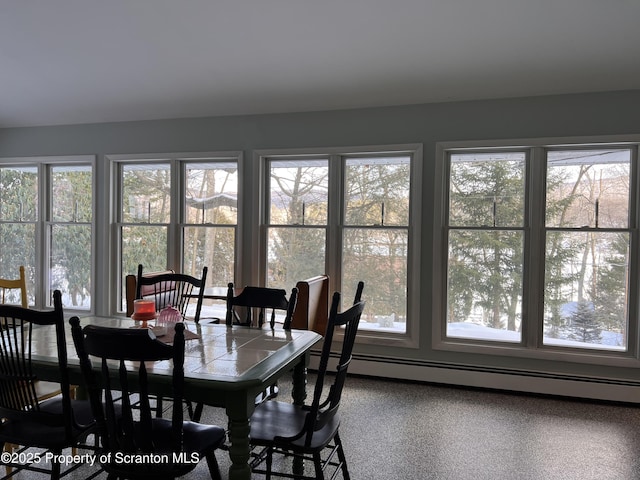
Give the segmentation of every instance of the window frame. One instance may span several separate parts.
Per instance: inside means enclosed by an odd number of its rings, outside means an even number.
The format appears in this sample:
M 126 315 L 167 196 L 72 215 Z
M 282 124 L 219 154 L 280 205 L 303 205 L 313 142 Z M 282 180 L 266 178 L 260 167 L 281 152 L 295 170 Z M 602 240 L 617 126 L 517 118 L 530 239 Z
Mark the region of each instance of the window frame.
M 443 142 L 436 144 L 435 178 L 435 211 L 433 229 L 434 240 L 433 261 L 433 278 L 438 280 L 433 283 L 432 328 L 432 349 L 440 351 L 517 357 L 523 358 L 628 367 L 638 367 L 640 363 L 639 339 L 640 287 L 639 276 L 640 243 L 638 235 L 639 219 L 640 170 L 638 166 L 638 153 L 640 149 L 640 135 L 521 139 L 508 140 Z M 621 352 L 603 349 L 571 348 L 543 344 L 544 316 L 544 263 L 538 260 L 545 257 L 545 240 L 547 232 L 555 230 L 545 225 L 546 179 L 546 154 L 551 151 L 581 149 L 622 148 L 631 150 L 629 202 L 629 224 L 627 230 L 630 234 L 631 251 L 629 263 L 634 270 L 630 275 L 630 283 L 627 351 Z M 476 340 L 446 336 L 447 280 L 448 245 L 447 240 L 447 222 L 449 171 L 449 155 L 453 152 L 488 152 L 493 151 L 527 151 L 525 190 L 525 245 L 524 249 L 522 327 L 521 342 L 515 343 Z M 606 227 L 597 231 L 609 231 Z
M 236 224 L 204 224 L 209 227 L 235 228 L 234 262 L 235 266 L 234 276 L 237 278 L 241 268 L 240 262 L 242 257 L 240 250 L 242 243 L 240 236 L 242 219 L 243 164 L 241 151 L 226 151 L 222 152 L 183 152 L 171 153 L 106 155 L 112 177 L 111 211 L 112 239 L 110 248 L 112 252 L 110 270 L 113 285 L 118 285 L 110 299 L 110 312 L 122 313 L 124 306 L 120 303 L 124 296 L 124 276 L 128 273 L 121 271 L 122 261 L 122 227 L 129 225 L 144 225 L 144 223 L 122 222 L 122 176 L 123 166 L 137 164 L 168 164 L 170 171 L 170 194 L 171 200 L 169 222 L 165 224 L 152 223 L 149 225 L 167 225 L 167 235 L 166 268 L 181 271 L 184 254 L 184 229 L 195 226 L 201 228 L 201 224 L 187 223 L 185 195 L 186 187 L 186 169 L 187 165 L 235 162 L 238 168 L 238 203 Z
M 97 178 L 97 164 L 95 155 L 62 155 L 56 156 L 0 157 L 0 166 L 4 168 L 36 167 L 38 179 L 38 199 L 37 204 L 38 214 L 35 221 L 26 223 L 35 223 L 35 281 L 33 285 L 33 294 L 34 302 L 28 305 L 38 309 L 52 307 L 51 287 L 49 263 L 51 252 L 51 239 L 50 235 L 53 225 L 66 222 L 52 221 L 52 168 L 56 167 L 79 166 L 90 166 L 92 177 L 91 183 L 92 191 L 96 192 Z M 96 308 L 95 264 L 96 260 L 96 227 L 97 223 L 96 206 L 96 195 L 92 195 L 92 217 L 91 222 L 84 222 L 89 224 L 91 229 L 91 259 L 90 263 L 92 284 L 90 289 L 91 305 L 89 309 L 78 309 L 70 305 L 65 305 L 65 311 L 77 312 L 85 314 L 94 312 Z
M 420 262 L 421 248 L 420 241 L 421 221 L 423 144 L 378 145 L 377 146 L 255 150 L 254 155 L 254 164 L 260 165 L 260 194 L 255 207 L 259 212 L 260 238 L 259 245 L 260 261 L 254 277 L 260 284 L 265 284 L 268 240 L 268 228 L 278 226 L 269 224 L 270 167 L 271 161 L 327 158 L 329 168 L 327 225 L 319 228 L 326 228 L 327 233 L 325 262 L 327 274 L 330 280 L 329 292 L 341 291 L 341 266 L 343 232 L 348 229 L 371 227 L 362 225 L 345 225 L 345 204 L 344 200 L 346 163 L 347 159 L 406 155 L 410 157 L 409 200 L 410 204 L 408 222 L 407 226 L 382 226 L 377 228 L 406 229 L 408 240 L 407 267 L 407 320 L 405 333 L 396 334 L 380 331 L 361 329 L 356 340 L 358 343 L 413 348 L 419 348 L 420 322 L 419 308 L 420 296 Z M 307 228 L 307 226 L 286 225 L 285 228 Z M 364 296 L 366 301 L 366 283 Z

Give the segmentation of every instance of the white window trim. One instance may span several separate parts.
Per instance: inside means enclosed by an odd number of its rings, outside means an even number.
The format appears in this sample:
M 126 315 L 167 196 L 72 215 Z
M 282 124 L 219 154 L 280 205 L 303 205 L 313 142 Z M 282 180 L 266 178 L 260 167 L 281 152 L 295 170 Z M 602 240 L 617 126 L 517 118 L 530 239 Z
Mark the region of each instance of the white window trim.
M 243 256 L 240 250 L 243 242 L 242 233 L 242 209 L 243 201 L 242 197 L 243 185 L 242 177 L 243 167 L 243 151 L 207 151 L 205 152 L 182 152 L 130 154 L 108 154 L 104 156 L 112 179 L 109 198 L 110 204 L 109 220 L 111 237 L 110 244 L 110 263 L 108 267 L 111 284 L 117 286 L 109 297 L 109 313 L 118 315 L 120 300 L 122 293 L 120 288 L 124 288 L 123 282 L 120 278 L 121 253 L 120 248 L 118 226 L 121 225 L 120 216 L 122 208 L 121 202 L 119 169 L 120 165 L 150 163 L 168 163 L 171 168 L 171 192 L 180 191 L 182 187 L 180 183 L 184 175 L 184 164 L 210 160 L 215 161 L 234 160 L 238 165 L 238 215 L 236 227 L 236 269 L 235 273 L 236 279 L 241 269 Z M 183 248 L 179 233 L 181 228 L 185 226 L 183 219 L 184 203 L 183 195 L 179 195 L 177 199 L 171 202 L 170 215 L 170 222 L 168 226 L 168 241 L 167 262 L 169 266 L 176 266 L 181 265 Z
M 47 236 L 47 229 L 51 224 L 49 216 L 50 206 L 49 190 L 51 186 L 50 182 L 49 167 L 80 165 L 90 165 L 92 170 L 92 190 L 96 192 L 97 173 L 96 155 L 60 155 L 56 156 L 0 157 L 0 166 L 8 167 L 33 166 L 37 168 L 39 180 L 38 217 L 36 222 L 35 243 L 35 262 L 36 280 L 34 296 L 36 302 L 31 307 L 40 309 L 52 306 L 47 293 L 49 289 L 49 276 L 43 273 L 48 270 L 46 263 L 49 256 L 49 240 Z M 91 251 L 91 278 L 95 279 L 96 247 L 96 227 L 97 223 L 96 206 L 96 199 L 95 194 L 92 198 L 92 209 L 93 213 L 91 224 L 92 234 Z M 65 305 L 65 311 L 76 312 L 84 314 L 96 312 L 96 290 L 95 281 L 92 281 L 91 296 L 91 310 L 78 309 Z M 41 184 L 46 179 L 46 185 Z
M 520 149 L 530 151 L 534 157 L 540 156 L 543 148 L 572 147 L 576 148 L 601 146 L 622 147 L 635 146 L 635 156 L 640 148 L 640 134 L 627 135 L 578 137 L 552 137 L 525 139 L 437 142 L 436 147 L 435 180 L 434 185 L 433 262 L 432 279 L 434 277 L 432 297 L 432 346 L 434 350 L 524 358 L 636 368 L 640 367 L 640 288 L 639 281 L 640 273 L 631 279 L 630 308 L 628 340 L 629 344 L 628 351 L 622 353 L 600 350 L 567 349 L 542 345 L 541 322 L 535 321 L 523 330 L 523 344 L 510 344 L 446 337 L 446 288 L 445 283 L 447 258 L 446 227 L 445 223 L 447 204 L 447 152 L 454 150 Z M 638 239 L 640 205 L 630 204 L 630 213 L 632 238 Z M 636 202 L 640 202 L 640 172 L 636 172 L 631 186 Z M 539 303 L 542 295 L 539 284 L 529 285 L 531 298 Z M 639 246 L 632 250 L 630 261 L 638 265 Z M 531 158 L 531 170 L 543 167 L 538 158 Z M 532 312 L 538 315 L 541 304 L 522 312 L 525 317 Z M 638 158 L 633 158 L 632 165 L 638 165 Z M 527 186 L 531 185 L 531 180 L 527 178 Z M 531 249 L 524 253 L 531 256 Z M 543 188 L 538 184 L 534 188 Z
M 261 193 L 255 196 L 252 211 L 256 212 L 253 225 L 260 225 L 260 239 L 258 247 L 262 258 L 266 249 L 265 205 L 268 200 L 264 187 L 266 181 L 268 160 L 273 157 L 326 156 L 331 164 L 338 157 L 360 154 L 393 153 L 406 153 L 412 156 L 410 186 L 410 207 L 408 229 L 407 302 L 407 315 L 406 334 L 392 334 L 361 329 L 356 339 L 357 343 L 417 349 L 419 344 L 421 322 L 420 309 L 421 290 L 420 283 L 421 246 L 420 242 L 422 202 L 422 175 L 424 158 L 422 144 L 393 144 L 386 145 L 343 147 L 333 147 L 257 150 L 253 152 L 254 165 L 260 165 L 260 175 L 254 175 L 254 187 Z M 336 290 L 337 273 L 334 266 L 339 259 L 335 258 L 338 242 L 336 238 L 338 230 L 331 222 L 342 218 L 341 205 L 334 201 L 330 208 L 328 223 L 329 235 L 327 242 L 327 274 L 330 278 L 330 291 Z M 330 168 L 329 191 L 329 198 L 342 198 L 342 183 L 335 178 L 335 169 Z M 257 267 L 251 274 L 255 282 L 260 279 L 261 271 Z M 366 301 L 366 278 L 364 296 Z

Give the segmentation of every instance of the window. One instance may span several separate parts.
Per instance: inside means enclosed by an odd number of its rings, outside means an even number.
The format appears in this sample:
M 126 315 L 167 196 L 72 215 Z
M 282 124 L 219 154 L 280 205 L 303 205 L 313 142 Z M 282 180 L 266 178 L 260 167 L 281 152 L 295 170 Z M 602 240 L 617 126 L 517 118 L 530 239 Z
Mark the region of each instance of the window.
M 94 172 L 93 157 L 46 157 L 44 158 L 4 159 L 0 171 L 0 188 L 3 192 L 0 201 L 0 241 L 3 247 L 0 257 L 0 268 L 2 276 L 8 278 L 17 278 L 19 265 L 24 265 L 25 269 L 29 304 L 38 307 L 51 306 L 51 292 L 56 289 L 62 290 L 64 307 L 69 309 L 92 310 L 93 239 L 94 209 L 93 194 Z
M 118 213 L 118 237 L 120 265 L 120 278 L 137 271 L 138 264 L 142 264 L 147 272 L 164 270 L 169 268 L 200 278 L 204 266 L 208 266 L 207 287 L 220 295 L 225 295 L 227 283 L 234 281 L 238 217 L 238 156 L 201 154 L 162 159 L 112 156 L 119 180 Z M 219 306 L 210 306 L 215 312 L 206 312 L 216 316 L 224 315 Z M 121 292 L 120 310 L 124 310 L 124 292 Z
M 436 261 L 436 274 L 442 269 L 442 302 L 434 309 L 439 319 L 434 326 L 435 346 L 439 348 L 474 351 L 488 348 L 512 355 L 539 355 L 549 357 L 569 354 L 584 359 L 633 357 L 638 354 L 635 334 L 638 330 L 636 304 L 639 272 L 637 263 L 638 245 L 634 238 L 636 223 L 637 144 L 599 144 L 551 145 L 542 143 L 524 148 L 441 146 L 441 157 L 444 177 L 443 212 L 444 242 L 435 249 L 444 253 L 444 262 Z
M 411 178 L 415 173 L 418 148 L 389 151 L 384 149 L 361 152 L 318 152 L 302 154 L 270 153 L 260 155 L 266 162 L 265 252 L 265 284 L 290 291 L 297 281 L 327 273 L 332 281 L 331 289 L 341 291 L 345 303 L 352 300 L 358 280 L 364 280 L 366 284 L 367 311 L 360 324 L 362 330 L 388 337 L 403 337 L 412 333 L 408 320 L 410 269 L 411 260 L 418 257 L 410 248 L 411 240 L 410 218 L 416 218 L 413 200 L 417 190 Z
M 328 198 L 329 162 L 327 158 L 322 159 L 313 158 L 302 160 L 273 160 L 269 162 L 269 225 L 267 229 L 267 286 L 274 288 L 283 288 L 289 292 L 297 281 L 325 273 L 328 214 Z

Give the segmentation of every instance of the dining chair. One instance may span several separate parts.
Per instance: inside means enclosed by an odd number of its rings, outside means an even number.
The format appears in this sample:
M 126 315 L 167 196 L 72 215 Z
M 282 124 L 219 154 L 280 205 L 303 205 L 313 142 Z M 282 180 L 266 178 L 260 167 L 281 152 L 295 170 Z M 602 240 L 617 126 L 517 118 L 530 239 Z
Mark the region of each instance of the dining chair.
M 257 327 L 261 328 L 264 324 L 266 311 L 271 310 L 270 321 L 270 328 L 274 331 L 276 320 L 276 311 L 285 312 L 282 324 L 284 330 L 290 330 L 297 303 L 298 290 L 295 286 L 287 300 L 285 290 L 264 287 L 246 286 L 235 296 L 234 283 L 228 283 L 226 321 L 227 326 L 235 325 L 254 326 L 254 309 L 258 315 Z M 255 398 L 255 404 L 277 397 L 278 391 L 277 384 L 272 384 Z M 235 307 L 240 307 L 244 309 L 244 320 L 241 319 Z
M 15 290 L 19 291 L 20 305 L 24 308 L 28 308 L 28 301 L 26 285 L 25 270 L 24 266 L 19 266 L 19 277 L 16 279 L 0 279 L 1 301 L 2 304 L 7 304 L 7 291 Z
M 129 274 L 125 276 L 124 288 L 125 290 L 125 313 L 127 317 L 131 317 L 134 312 L 134 303 L 136 298 L 137 288 L 137 271 L 136 274 Z M 174 270 L 163 270 L 165 271 L 149 272 L 145 272 L 143 275 L 147 277 L 157 276 L 158 275 L 168 273 L 175 273 Z
M 296 306 L 298 292 L 298 288 L 293 288 L 289 299 L 286 298 L 286 291 L 283 289 L 278 289 L 263 287 L 245 286 L 238 295 L 235 295 L 234 284 L 228 283 L 227 300 L 226 323 L 229 326 L 233 325 L 254 326 L 254 308 L 258 313 L 258 327 L 262 327 L 265 319 L 265 312 L 271 309 L 270 324 L 271 329 L 275 329 L 276 310 L 284 311 L 283 328 L 287 330 L 291 329 L 291 322 Z M 240 317 L 234 307 L 243 307 L 245 311 L 244 316 L 244 320 L 240 320 Z
M 191 319 L 197 323 L 199 323 L 208 269 L 205 265 L 202 271 L 202 276 L 198 278 L 187 274 L 171 272 L 149 275 L 143 274 L 143 264 L 138 264 L 136 287 L 136 299 L 155 299 L 156 313 L 171 305 L 179 311 L 183 320 Z M 195 314 L 191 317 L 187 318 L 187 307 L 194 297 L 196 301 Z M 156 415 L 160 417 L 163 413 L 163 402 L 161 397 L 156 397 Z M 200 417 L 195 415 L 194 407 L 188 400 L 186 403 L 191 419 L 197 421 Z
M 181 314 L 184 320 L 193 319 L 196 323 L 199 322 L 203 299 L 208 268 L 205 266 L 202 271 L 202 276 L 199 278 L 186 274 L 180 273 L 167 273 L 151 276 L 147 276 L 143 274 L 143 267 L 140 263 L 138 267 L 136 287 L 136 299 L 146 298 L 155 300 L 157 313 L 165 307 L 171 306 L 177 309 Z M 190 318 L 187 317 L 187 308 L 192 299 L 195 299 L 195 314 Z
M 0 304 L 6 304 L 8 300 L 15 300 L 11 296 L 13 290 L 19 295 L 20 305 L 24 308 L 28 308 L 28 299 L 26 283 L 25 267 L 21 265 L 19 268 L 19 276 L 15 279 L 0 279 L 1 300 Z M 34 384 L 38 402 L 41 402 L 60 394 L 59 383 L 38 380 Z M 8 443 L 4 447 L 4 451 L 11 452 L 15 451 L 19 446 Z M 71 384 L 70 389 L 71 399 L 75 398 L 77 386 Z
M 182 322 L 175 324 L 175 333 L 172 345 L 163 343 L 148 329 L 116 328 L 93 325 L 88 325 L 82 328 L 78 317 L 72 317 L 70 321 L 73 339 L 101 440 L 101 445 L 97 458 L 110 478 L 146 479 L 157 478 L 173 478 L 184 475 L 195 469 L 201 459 L 206 458 L 210 475 L 214 479 L 221 479 L 215 452 L 224 442 L 226 435 L 223 428 L 184 420 L 182 404 L 184 397 L 184 326 Z M 169 361 L 172 372 L 172 415 L 170 419 L 154 417 L 150 406 L 149 383 L 149 362 Z M 140 409 L 134 413 L 133 402 L 139 402 Z M 95 358 L 95 366 L 90 358 Z M 153 368 L 163 368 L 156 364 Z
M 54 309 L 45 311 L 25 308 L 14 305 L 0 305 L 0 317 L 4 326 L 0 330 L 0 416 L 2 420 L 0 430 L 0 445 L 4 448 L 7 444 L 46 449 L 54 454 L 49 471 L 37 460 L 45 455 L 32 455 L 33 463 L 5 463 L 13 475 L 21 470 L 50 473 L 52 480 L 61 477 L 61 466 L 58 455 L 66 448 L 80 446 L 96 427 L 89 402 L 72 399 L 67 367 L 67 354 L 61 293 L 57 290 L 53 292 Z M 32 330 L 41 328 L 50 329 L 55 340 L 59 371 L 59 383 L 55 383 L 58 394 L 43 401 L 38 389 L 39 383 L 33 369 L 31 354 Z M 77 464 L 69 468 L 65 474 L 81 465 Z M 19 458 L 30 458 L 26 455 Z
M 364 304 L 360 299 L 362 289 L 359 283 L 356 295 L 357 302 L 345 311 L 338 313 L 340 301 L 340 293 L 336 292 L 333 296 L 322 349 L 312 403 L 306 406 L 271 400 L 262 403 L 257 406 L 250 420 L 250 441 L 254 447 L 265 447 L 252 461 L 252 472 L 265 474 L 268 480 L 272 475 L 306 479 L 324 479 L 324 470 L 329 467 L 335 468 L 332 478 L 341 470 L 344 480 L 350 479 L 343 447 L 339 434 L 340 420 L 338 412 L 357 331 Z M 314 476 L 305 476 L 300 472 L 293 476 L 290 472 L 272 472 L 274 453 L 313 461 L 314 469 Z M 329 378 L 327 372 L 335 330 L 340 330 L 343 334 L 341 350 L 333 380 L 329 388 L 324 387 Z M 337 453 L 337 461 L 333 459 Z

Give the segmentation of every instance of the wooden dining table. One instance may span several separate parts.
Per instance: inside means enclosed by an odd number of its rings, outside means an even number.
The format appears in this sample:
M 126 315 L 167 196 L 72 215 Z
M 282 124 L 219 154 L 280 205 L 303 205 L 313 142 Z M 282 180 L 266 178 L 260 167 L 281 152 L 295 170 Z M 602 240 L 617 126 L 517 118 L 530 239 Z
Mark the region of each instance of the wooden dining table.
M 256 396 L 266 388 L 288 373 L 292 371 L 292 402 L 303 405 L 306 395 L 306 371 L 311 349 L 322 337 L 314 331 L 255 328 L 186 322 L 185 363 L 185 398 L 191 401 L 225 409 L 228 420 L 231 462 L 228 479 L 233 480 L 247 480 L 251 478 L 249 432 L 249 420 L 254 410 Z M 54 381 L 58 378 L 57 354 L 54 336 L 46 329 L 35 328 L 33 340 L 33 361 L 38 379 Z M 148 371 L 151 393 L 171 397 L 171 361 L 156 362 Z M 152 325 L 124 317 L 110 317 L 88 316 L 80 319 L 82 326 L 93 324 L 122 328 L 143 328 Z M 77 356 L 68 324 L 66 335 L 70 382 L 82 385 L 82 379 Z M 170 343 L 170 334 L 166 340 Z

